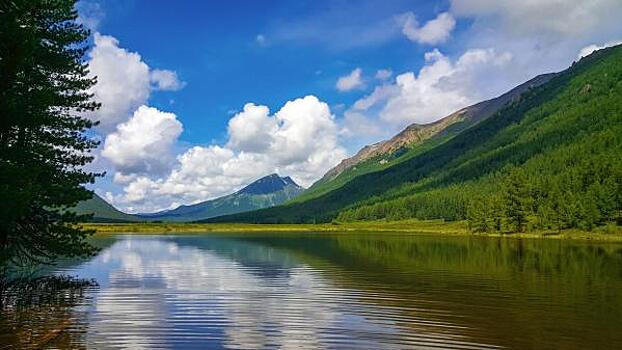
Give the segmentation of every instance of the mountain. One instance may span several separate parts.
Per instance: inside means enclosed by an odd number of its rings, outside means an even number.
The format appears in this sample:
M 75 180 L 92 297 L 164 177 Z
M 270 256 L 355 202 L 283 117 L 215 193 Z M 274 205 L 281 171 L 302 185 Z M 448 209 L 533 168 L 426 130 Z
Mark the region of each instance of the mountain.
M 390 139 L 370 145 L 364 147 L 352 157 L 345 159 L 329 171 L 300 196 L 295 201 L 300 202 L 328 192 L 341 186 L 356 176 L 384 169 L 410 158 L 419 153 L 451 138 L 466 129 L 488 118 L 504 106 L 515 100 L 523 93 L 528 90 L 547 82 L 556 75 L 552 73 L 538 76 L 495 98 L 466 107 L 435 122 L 426 125 L 412 124 Z
M 481 230 L 509 228 L 523 230 L 527 224 L 542 228 L 589 228 L 617 220 L 622 221 L 622 75 L 622 45 L 597 51 L 575 63 L 565 71 L 545 77 L 542 84 L 524 88 L 522 92 L 492 107 L 489 115 L 457 132 L 453 136 L 425 142 L 408 158 L 380 169 L 355 176 L 341 185 L 314 196 L 307 195 L 285 205 L 241 214 L 212 218 L 211 222 L 252 222 L 257 223 L 314 222 L 416 218 L 420 219 L 473 220 Z
M 275 206 L 283 203 L 295 197 L 305 190 L 298 185 L 289 177 L 281 177 L 276 174 L 272 174 L 255 181 L 242 189 L 232 194 L 195 204 L 191 205 L 183 205 L 175 209 L 160 212 L 151 214 L 140 214 L 140 217 L 150 220 L 177 221 L 192 221 L 209 218 L 217 216 L 237 213 Z
M 92 198 L 88 200 L 77 203 L 77 206 L 72 210 L 79 214 L 93 214 L 92 222 L 133 222 L 144 221 L 142 218 L 129 214 L 124 213 L 118 210 L 99 196 L 94 193 Z

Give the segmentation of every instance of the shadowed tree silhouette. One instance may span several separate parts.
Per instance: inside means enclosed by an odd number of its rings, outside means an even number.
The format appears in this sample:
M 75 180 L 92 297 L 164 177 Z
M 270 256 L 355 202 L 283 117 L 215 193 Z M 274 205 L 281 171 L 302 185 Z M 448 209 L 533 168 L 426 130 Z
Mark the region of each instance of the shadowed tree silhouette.
M 85 218 L 72 213 L 66 209 L 93 195 L 82 185 L 93 182 L 99 174 L 84 172 L 83 167 L 92 160 L 90 152 L 98 143 L 85 132 L 95 124 L 84 116 L 86 111 L 93 111 L 99 107 L 89 90 L 97 81 L 88 76 L 88 67 L 83 58 L 88 49 L 87 40 L 90 32 L 77 22 L 77 13 L 74 7 L 76 0 L 15 0 L 0 2 L 0 204 L 0 266 L 11 264 L 51 263 L 60 256 L 88 256 L 96 250 L 85 241 L 89 233 L 74 225 Z

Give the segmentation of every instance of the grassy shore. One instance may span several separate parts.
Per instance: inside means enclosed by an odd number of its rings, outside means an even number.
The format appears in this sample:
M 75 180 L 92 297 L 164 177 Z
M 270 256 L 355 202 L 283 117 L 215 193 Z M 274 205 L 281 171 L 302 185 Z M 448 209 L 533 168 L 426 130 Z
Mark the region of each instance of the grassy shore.
M 465 222 L 445 222 L 438 220 L 423 221 L 415 220 L 388 222 L 383 221 L 321 224 L 206 224 L 184 223 L 133 223 L 105 224 L 87 223 L 80 225 L 87 229 L 95 230 L 98 235 L 121 233 L 140 234 L 169 233 L 218 233 L 289 232 L 295 233 L 314 232 L 332 232 L 388 233 L 421 234 L 433 234 L 459 236 L 475 236 L 521 238 L 569 239 L 582 240 L 607 241 L 617 241 L 622 242 L 622 228 L 618 226 L 609 226 L 596 229 L 592 231 L 566 230 L 561 232 L 553 231 L 536 231 L 521 233 L 473 233 L 469 231 Z

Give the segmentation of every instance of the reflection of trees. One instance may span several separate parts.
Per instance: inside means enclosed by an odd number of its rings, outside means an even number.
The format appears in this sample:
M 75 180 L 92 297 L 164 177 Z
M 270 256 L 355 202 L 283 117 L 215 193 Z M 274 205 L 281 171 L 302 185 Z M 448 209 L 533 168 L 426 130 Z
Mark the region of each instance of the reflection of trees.
M 76 311 L 75 306 L 85 303 L 85 293 L 98 286 L 95 280 L 81 279 L 69 276 L 51 275 L 52 271 L 73 266 L 85 260 L 79 259 L 61 259 L 56 261 L 54 266 L 0 267 L 0 349 L 13 349 L 51 347 L 62 349 L 72 349 L 81 348 L 84 341 L 78 340 L 86 331 L 85 322 L 86 314 Z M 101 249 L 109 247 L 117 240 L 114 236 L 92 240 L 93 246 Z
M 86 291 L 97 286 L 95 280 L 87 280 L 66 276 L 45 276 L 41 277 L 23 276 L 16 276 L 5 272 L 0 275 L 0 344 L 9 348 L 24 349 L 47 347 L 51 346 L 55 348 L 66 349 L 81 348 L 79 338 L 85 331 L 83 322 L 76 321 L 82 318 L 72 309 L 84 300 Z
M 263 237 L 248 235 L 244 240 L 268 245 L 288 252 L 310 266 L 321 270 L 323 276 L 344 289 L 363 291 L 359 296 L 360 301 L 395 310 L 413 332 L 447 332 L 447 335 L 460 334 L 478 342 L 513 347 L 520 345 L 525 347 L 578 349 L 622 341 L 617 328 L 622 317 L 622 248 L 615 244 L 595 245 L 561 241 L 455 238 L 364 235 L 335 235 Z M 460 326 L 442 330 L 441 324 Z M 417 319 L 425 321 L 418 325 Z

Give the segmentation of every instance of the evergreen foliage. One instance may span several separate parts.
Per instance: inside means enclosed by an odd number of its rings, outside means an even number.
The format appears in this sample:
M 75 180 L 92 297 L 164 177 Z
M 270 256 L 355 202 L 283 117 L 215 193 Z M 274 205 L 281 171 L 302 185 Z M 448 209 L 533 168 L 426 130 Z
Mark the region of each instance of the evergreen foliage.
M 531 195 L 526 178 L 520 171 L 514 171 L 509 175 L 505 185 L 504 202 L 505 213 L 510 225 L 512 225 L 517 232 L 524 232 L 526 226 L 531 205 Z
M 88 71 L 83 58 L 88 47 L 86 41 L 90 32 L 76 22 L 75 0 L 16 0 L 0 2 L 0 203 L 0 265 L 51 262 L 59 256 L 81 256 L 93 253 L 94 249 L 84 240 L 89 233 L 71 225 L 85 219 L 65 209 L 91 197 L 91 192 L 84 189 L 83 184 L 92 182 L 97 175 L 82 170 L 92 159 L 88 152 L 98 144 L 84 132 L 94 124 L 82 115 L 99 107 L 88 91 L 95 83 L 95 79 L 87 77 Z
M 254 212 L 219 218 L 212 221 L 246 222 L 294 222 L 372 220 L 425 219 L 468 220 L 473 231 L 495 231 L 512 232 L 533 229 L 560 230 L 571 228 L 590 230 L 596 226 L 622 221 L 622 63 L 622 45 L 594 52 L 542 85 L 527 91 L 489 118 L 434 147 L 386 169 L 358 176 L 334 190 L 309 200 Z

